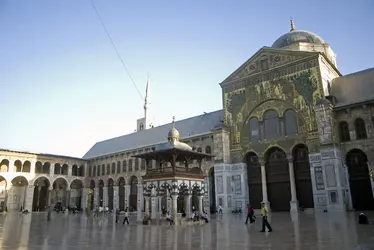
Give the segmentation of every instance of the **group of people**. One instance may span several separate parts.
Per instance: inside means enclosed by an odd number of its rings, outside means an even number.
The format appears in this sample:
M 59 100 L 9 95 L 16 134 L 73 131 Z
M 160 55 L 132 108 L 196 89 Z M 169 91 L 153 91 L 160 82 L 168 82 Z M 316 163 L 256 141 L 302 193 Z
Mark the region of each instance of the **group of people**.
M 268 221 L 268 209 L 265 203 L 261 203 L 261 208 L 262 224 L 262 228 L 261 232 L 265 232 L 266 227 L 268 230 L 268 232 L 272 232 L 272 228 L 269 222 Z M 247 215 L 246 219 L 245 224 L 248 224 L 248 219 L 251 225 L 253 223 L 256 221 L 256 218 L 254 214 L 254 210 L 250 204 L 248 204 L 247 207 Z

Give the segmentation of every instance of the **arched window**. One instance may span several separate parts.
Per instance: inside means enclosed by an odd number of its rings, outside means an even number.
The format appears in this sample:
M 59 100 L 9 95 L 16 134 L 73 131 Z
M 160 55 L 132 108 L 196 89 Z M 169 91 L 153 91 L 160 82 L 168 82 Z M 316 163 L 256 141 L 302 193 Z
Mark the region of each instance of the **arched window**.
M 110 165 L 108 162 L 106 169 L 106 174 L 109 175 L 110 173 Z
M 135 171 L 139 171 L 139 159 L 137 158 L 134 159 L 135 163 Z
M 112 164 L 112 166 L 111 173 L 114 174 L 116 173 L 116 165 L 114 161 Z
M 145 170 L 146 166 L 146 162 L 145 159 L 141 159 L 141 170 Z
M 286 135 L 294 135 L 298 133 L 298 129 L 297 118 L 296 114 L 294 110 L 288 110 L 284 113 L 285 127 L 285 131 Z
M 202 151 L 201 147 L 198 147 L 197 150 L 197 152 L 202 152 Z
M 100 171 L 101 169 L 99 164 L 97 167 L 97 176 L 100 176 Z
M 90 178 L 92 174 L 92 166 L 89 166 L 89 173 L 88 174 Z
M 128 170 L 129 172 L 133 171 L 132 168 L 132 159 L 129 159 L 129 160 L 128 164 L 129 162 L 128 166 Z
M 92 176 L 95 177 L 96 175 L 96 166 L 93 167 Z
M 100 174 L 105 175 L 105 165 L 103 163 L 102 168 L 102 173 Z
M 264 120 L 265 134 L 265 138 L 268 139 L 273 139 L 281 137 L 281 135 L 279 119 L 277 112 L 276 112 L 272 110 L 269 110 L 264 113 Z
M 339 132 L 340 140 L 343 142 L 350 141 L 350 136 L 348 124 L 346 121 L 343 121 L 339 123 Z
M 123 167 L 122 165 L 123 171 L 124 172 L 128 171 L 127 170 L 127 162 L 125 159 L 123 162 Z
M 117 163 L 117 173 L 118 175 L 121 171 L 121 163 L 119 160 Z
M 364 120 L 361 118 L 357 118 L 355 121 L 355 123 L 356 139 L 360 140 L 361 139 L 366 139 L 367 137 L 366 128 Z
M 210 146 L 206 146 L 205 149 L 205 153 L 208 154 L 212 154 L 211 149 L 211 147 Z M 211 157 L 207 157 L 206 160 L 209 161 L 211 160 Z
M 258 119 L 254 117 L 249 120 L 250 132 L 250 141 L 252 142 L 256 142 L 260 141 L 260 130 L 259 123 Z

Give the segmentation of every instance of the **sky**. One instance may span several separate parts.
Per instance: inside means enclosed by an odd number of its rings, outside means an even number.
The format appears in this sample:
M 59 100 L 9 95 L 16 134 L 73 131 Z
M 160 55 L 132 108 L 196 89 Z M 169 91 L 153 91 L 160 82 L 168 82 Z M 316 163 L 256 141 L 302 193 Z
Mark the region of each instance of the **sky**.
M 289 19 L 293 18 L 297 29 L 312 31 L 321 36 L 337 54 L 337 65 L 343 75 L 373 67 L 374 41 L 374 2 L 370 0 L 348 1 L 329 0 L 297 1 L 237 1 L 215 0 L 165 1 L 91 0 L 96 8 L 119 53 L 138 89 L 144 94 L 148 72 L 150 76 L 150 97 L 152 117 L 156 126 L 171 122 L 173 115 L 178 120 L 216 110 L 222 109 L 222 93 L 219 84 L 263 46 L 270 46 L 281 35 L 288 32 L 290 28 Z M 0 89 L 1 97 L 0 148 L 40 153 L 47 153 L 82 157 L 96 142 L 134 132 L 137 119 L 143 116 L 143 102 L 115 51 L 89 0 L 66 0 L 62 1 L 40 0 L 0 0 Z

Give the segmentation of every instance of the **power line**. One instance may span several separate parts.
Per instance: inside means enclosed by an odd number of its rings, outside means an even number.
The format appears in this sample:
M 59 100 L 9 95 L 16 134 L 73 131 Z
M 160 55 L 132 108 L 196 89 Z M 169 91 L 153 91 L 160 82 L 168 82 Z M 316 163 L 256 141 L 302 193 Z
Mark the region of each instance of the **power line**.
M 133 85 L 137 91 L 140 97 L 144 102 L 145 100 L 141 92 L 137 86 L 137 85 L 132 77 L 117 48 L 104 23 L 97 9 L 92 0 L 89 0 L 90 3 L 96 14 L 96 15 L 100 22 L 102 27 L 104 30 L 112 46 L 115 51 L 117 56 L 121 63 L 127 74 L 131 80 Z M 152 114 L 154 122 L 156 122 L 156 119 L 154 115 Z
M 126 66 L 121 56 L 118 51 L 118 50 L 111 37 L 106 27 L 97 10 L 92 0 L 89 0 L 90 3 L 96 14 L 96 15 L 100 22 L 102 27 L 104 30 L 107 36 L 110 41 L 112 46 L 116 53 L 118 58 L 121 62 L 122 65 L 126 72 L 128 76 L 132 82 L 134 86 L 142 100 L 144 100 L 143 96 L 141 93 L 129 71 Z

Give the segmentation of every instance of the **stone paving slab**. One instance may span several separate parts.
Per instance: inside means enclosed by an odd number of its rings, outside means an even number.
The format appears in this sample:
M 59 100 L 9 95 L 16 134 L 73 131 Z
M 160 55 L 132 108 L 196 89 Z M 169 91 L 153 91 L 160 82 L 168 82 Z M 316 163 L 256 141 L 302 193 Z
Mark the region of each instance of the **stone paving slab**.
M 270 218 L 271 223 L 274 230 L 272 233 L 260 233 L 261 225 L 259 220 L 253 225 L 244 225 L 245 214 L 240 215 L 226 214 L 221 217 L 213 218 L 210 223 L 202 225 L 184 225 L 180 226 L 158 225 L 145 226 L 134 222 L 136 217 L 130 218 L 130 225 L 115 224 L 113 216 L 104 217 L 99 219 L 88 218 L 84 215 L 64 214 L 52 214 L 52 221 L 47 222 L 45 213 L 34 213 L 26 215 L 14 214 L 0 215 L 0 249 L 9 250 L 22 249 L 57 249 L 89 249 L 93 250 L 98 249 L 166 250 L 170 249 L 191 250 L 204 249 L 225 250 L 250 249 L 311 250 L 315 249 L 322 250 L 331 250 L 374 249 L 374 225 L 357 225 L 357 213 L 314 213 L 300 212 L 299 214 L 281 213 L 273 213 Z M 368 213 L 369 219 L 374 220 L 374 213 Z

